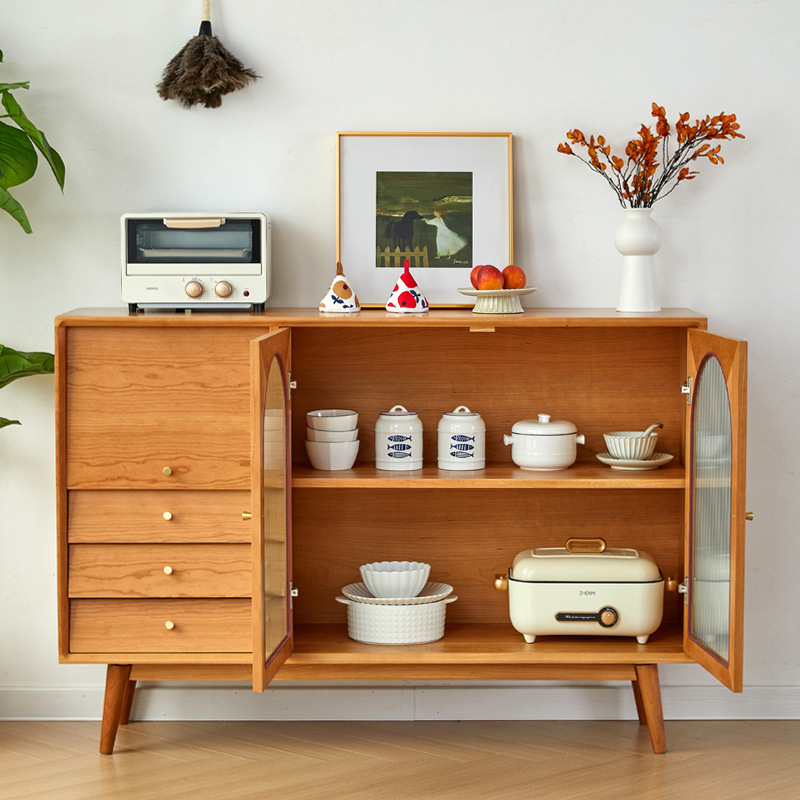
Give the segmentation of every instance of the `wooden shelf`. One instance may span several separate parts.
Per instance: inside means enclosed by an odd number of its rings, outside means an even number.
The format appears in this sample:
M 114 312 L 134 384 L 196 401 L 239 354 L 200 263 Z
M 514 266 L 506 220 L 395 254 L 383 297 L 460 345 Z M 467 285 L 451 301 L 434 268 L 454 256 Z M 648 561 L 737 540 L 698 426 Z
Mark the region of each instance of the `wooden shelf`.
M 488 464 L 484 470 L 468 471 L 441 470 L 434 466 L 427 466 L 415 471 L 390 471 L 377 469 L 372 465 L 357 465 L 352 469 L 332 472 L 315 470 L 303 464 L 292 465 L 292 488 L 338 488 L 495 489 L 685 489 L 685 469 L 675 460 L 661 469 L 642 471 L 627 471 L 615 470 L 599 463 L 578 463 L 565 470 L 543 472 L 519 469 L 512 464 Z

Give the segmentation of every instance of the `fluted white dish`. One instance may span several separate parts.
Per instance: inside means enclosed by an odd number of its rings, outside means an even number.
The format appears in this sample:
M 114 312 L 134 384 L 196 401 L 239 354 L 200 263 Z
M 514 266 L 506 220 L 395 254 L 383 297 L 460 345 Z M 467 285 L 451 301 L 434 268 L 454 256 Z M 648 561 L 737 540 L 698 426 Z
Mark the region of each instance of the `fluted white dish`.
M 447 584 L 434 582 L 429 582 L 417 596 L 400 598 L 379 598 L 374 596 L 363 582 L 356 582 L 343 587 L 341 593 L 351 600 L 370 604 L 389 605 L 412 605 L 435 602 L 443 599 L 453 593 L 453 587 Z
M 361 565 L 360 570 L 362 580 L 374 597 L 393 598 L 414 597 L 418 595 L 428 581 L 430 570 L 430 565 L 422 562 L 400 561 L 382 561 Z
M 649 458 L 655 450 L 658 434 L 653 432 L 644 436 L 642 431 L 616 431 L 603 435 L 609 453 L 616 458 L 630 460 L 641 460 Z

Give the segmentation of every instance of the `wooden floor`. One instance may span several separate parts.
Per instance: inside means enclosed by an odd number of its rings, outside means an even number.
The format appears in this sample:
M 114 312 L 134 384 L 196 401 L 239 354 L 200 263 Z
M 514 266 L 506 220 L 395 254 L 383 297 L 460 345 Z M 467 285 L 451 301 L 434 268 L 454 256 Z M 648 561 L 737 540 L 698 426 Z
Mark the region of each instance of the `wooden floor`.
M 114 756 L 98 755 L 98 722 L 0 722 L 0 800 L 253 800 L 278 797 L 302 800 L 510 799 L 602 800 L 700 798 L 707 800 L 797 800 L 800 796 L 800 721 L 666 721 L 669 751 L 653 756 L 647 731 L 635 722 L 497 722 L 405 722 L 134 722 L 120 729 Z

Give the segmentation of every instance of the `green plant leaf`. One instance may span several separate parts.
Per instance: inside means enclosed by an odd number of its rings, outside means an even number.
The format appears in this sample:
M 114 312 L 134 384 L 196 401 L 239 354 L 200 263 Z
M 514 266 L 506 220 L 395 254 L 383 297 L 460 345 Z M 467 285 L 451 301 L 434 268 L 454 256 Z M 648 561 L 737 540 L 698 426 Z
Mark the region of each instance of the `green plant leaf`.
M 8 84 L 4 83 L 0 83 L 0 91 L 11 91 L 17 89 L 29 89 L 29 81 L 22 82 Z
M 51 353 L 37 352 L 20 352 L 0 344 L 0 389 L 19 378 L 40 374 L 49 374 L 54 372 L 54 357 Z
M 32 234 L 32 228 L 25 212 L 23 208 L 19 202 L 15 200 L 5 188 L 0 187 L 0 208 L 8 213 L 19 222 L 24 231 L 28 234 Z
M 22 130 L 0 122 L 0 187 L 7 188 L 19 185 L 29 180 L 35 173 L 38 161 L 38 156 L 28 136 Z
M 8 92 L 2 92 L 2 103 L 11 118 L 24 132 L 36 146 L 48 162 L 55 177 L 63 192 L 65 177 L 65 164 L 55 149 L 50 146 L 45 136 L 27 117 L 14 97 Z
M 4 418 L 0 417 L 0 428 L 2 428 L 11 425 L 20 425 L 21 423 L 17 420 L 11 420 Z

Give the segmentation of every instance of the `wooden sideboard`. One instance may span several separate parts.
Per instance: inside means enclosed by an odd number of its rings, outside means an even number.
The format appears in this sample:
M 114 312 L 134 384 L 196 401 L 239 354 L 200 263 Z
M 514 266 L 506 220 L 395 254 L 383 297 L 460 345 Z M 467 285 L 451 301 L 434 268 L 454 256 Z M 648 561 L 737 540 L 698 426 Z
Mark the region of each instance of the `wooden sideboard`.
M 325 315 L 314 309 L 272 309 L 259 313 L 145 313 L 91 309 L 56 318 L 57 463 L 59 652 L 61 662 L 108 664 L 100 752 L 112 753 L 118 724 L 127 722 L 137 680 L 251 680 L 258 691 L 274 680 L 629 680 L 656 753 L 666 749 L 657 665 L 698 662 L 734 692 L 742 689 L 746 343 L 709 334 L 705 317 L 681 308 L 650 314 L 621 314 L 605 309 L 537 309 L 504 316 L 479 316 L 466 309 L 444 309 L 411 316 L 369 309 L 354 315 Z M 601 537 L 612 547 L 633 547 L 648 552 L 678 591 L 665 593 L 663 624 L 644 646 L 632 638 L 608 636 L 543 636 L 528 645 L 508 621 L 508 596 L 493 587 L 518 552 L 531 547 L 557 546 L 572 537 Z M 444 639 L 427 645 L 366 645 L 348 638 L 344 608 L 333 599 L 367 561 L 417 559 L 432 564 L 431 578 L 455 586 L 459 600 L 448 607 Z M 515 468 L 503 438 L 514 422 L 541 413 L 569 420 L 587 437 L 572 468 L 552 473 Z M 306 463 L 304 412 L 325 407 L 353 408 L 360 412 L 360 453 L 352 470 L 317 472 Z M 379 413 L 398 403 L 418 412 L 424 427 L 424 467 L 410 472 L 387 472 L 374 466 L 374 425 Z M 436 468 L 436 428 L 441 414 L 463 404 L 481 413 L 486 425 L 487 467 L 477 471 L 449 471 Z M 597 461 L 606 431 L 644 427 L 662 421 L 657 450 L 675 458 L 657 470 L 620 472 Z

